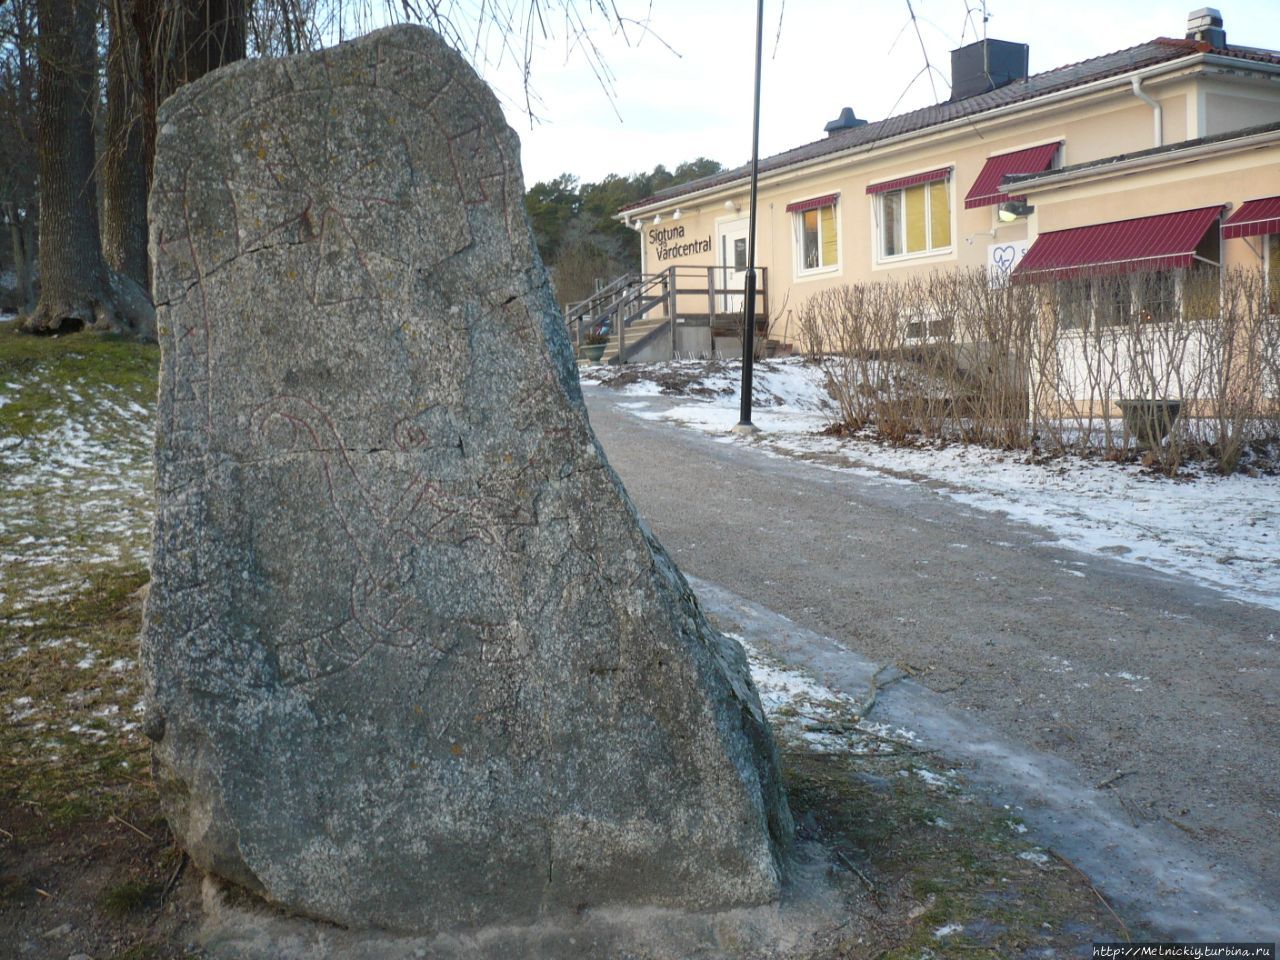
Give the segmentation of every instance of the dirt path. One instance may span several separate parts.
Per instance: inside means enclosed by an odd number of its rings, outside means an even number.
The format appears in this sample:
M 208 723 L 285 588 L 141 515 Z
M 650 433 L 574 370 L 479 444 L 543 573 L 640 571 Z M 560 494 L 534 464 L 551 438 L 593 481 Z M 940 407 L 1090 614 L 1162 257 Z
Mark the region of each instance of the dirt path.
M 1040 806 L 1040 825 L 1094 870 L 1093 882 L 1140 917 L 1163 927 L 1239 939 L 1274 939 L 1280 904 L 1280 737 L 1280 617 L 1273 611 L 1233 601 L 1183 580 L 1056 547 L 1045 531 L 965 508 L 927 488 L 840 473 L 637 418 L 620 409 L 605 390 L 587 389 L 593 426 L 643 516 L 686 571 L 784 615 L 820 638 L 782 646 L 780 653 L 830 672 L 839 651 L 817 649 L 826 637 L 848 646 L 851 662 L 895 664 L 933 697 L 916 711 L 944 750 L 993 774 L 1039 765 L 1020 788 L 1031 824 Z M 1241 907 L 1233 920 L 1194 914 L 1219 902 Z M 846 682 L 865 695 L 865 671 L 852 670 Z M 1099 875 L 1140 860 L 1147 870 Z

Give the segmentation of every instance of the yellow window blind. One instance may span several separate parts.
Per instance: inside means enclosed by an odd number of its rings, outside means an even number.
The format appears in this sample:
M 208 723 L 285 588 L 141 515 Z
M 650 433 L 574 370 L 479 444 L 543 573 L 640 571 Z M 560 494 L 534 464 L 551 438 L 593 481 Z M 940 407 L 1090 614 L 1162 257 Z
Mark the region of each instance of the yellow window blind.
M 951 214 L 949 196 L 949 180 L 940 180 L 929 184 L 930 196 L 930 247 L 935 249 L 951 246 Z
M 927 249 L 926 216 L 926 185 L 918 185 L 904 189 L 906 237 L 906 249 L 908 253 L 920 252 Z
M 835 221 L 835 209 L 833 205 L 820 208 L 820 230 L 822 241 L 821 265 L 825 267 L 835 265 L 838 259 L 836 226 Z
M 1268 283 L 1270 303 L 1270 313 L 1280 313 L 1280 234 L 1271 234 L 1267 236 L 1268 254 Z

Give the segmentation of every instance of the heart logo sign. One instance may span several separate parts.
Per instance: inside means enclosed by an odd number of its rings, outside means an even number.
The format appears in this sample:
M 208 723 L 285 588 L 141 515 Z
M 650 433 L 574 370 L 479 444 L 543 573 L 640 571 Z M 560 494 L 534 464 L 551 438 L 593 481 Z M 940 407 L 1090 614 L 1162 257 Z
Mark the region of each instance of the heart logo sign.
M 994 264 L 1001 272 L 1008 273 L 1012 268 L 1017 257 L 1017 248 L 1011 244 L 1008 245 L 995 246 L 991 253 Z

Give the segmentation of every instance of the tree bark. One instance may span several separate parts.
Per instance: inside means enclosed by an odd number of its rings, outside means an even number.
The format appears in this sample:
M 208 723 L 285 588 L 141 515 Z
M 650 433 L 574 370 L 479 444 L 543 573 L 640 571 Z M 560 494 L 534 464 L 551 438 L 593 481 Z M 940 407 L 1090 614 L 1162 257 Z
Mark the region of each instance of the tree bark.
M 33 255 L 30 225 L 17 203 L 5 203 L 5 217 L 9 230 L 13 264 L 16 280 L 16 291 L 18 311 L 24 313 L 29 312 L 34 305 L 35 300 L 32 279 Z
M 112 274 L 101 253 L 94 167 L 93 109 L 96 98 L 96 3 L 92 0 L 39 0 L 37 147 L 41 189 L 40 204 L 41 294 L 35 310 L 23 320 L 22 330 L 35 333 L 50 333 L 89 326 L 154 338 L 154 314 L 148 299 L 132 280 Z
M 144 290 L 150 291 L 148 246 L 147 204 L 151 167 L 144 150 L 143 116 L 139 64 L 139 41 L 127 19 L 123 0 L 108 0 L 109 37 L 107 73 L 107 106 L 105 155 L 103 159 L 103 200 L 102 251 L 109 267 L 132 280 Z
M 180 0 L 183 4 L 185 15 L 183 24 L 182 55 L 178 70 L 177 85 L 191 82 L 220 67 L 244 58 L 246 54 L 247 0 Z
M 108 0 L 110 39 L 108 71 L 107 155 L 104 164 L 104 217 L 102 245 L 108 266 L 150 292 L 146 205 L 154 164 L 157 110 L 160 103 L 181 85 L 246 55 L 247 0 Z

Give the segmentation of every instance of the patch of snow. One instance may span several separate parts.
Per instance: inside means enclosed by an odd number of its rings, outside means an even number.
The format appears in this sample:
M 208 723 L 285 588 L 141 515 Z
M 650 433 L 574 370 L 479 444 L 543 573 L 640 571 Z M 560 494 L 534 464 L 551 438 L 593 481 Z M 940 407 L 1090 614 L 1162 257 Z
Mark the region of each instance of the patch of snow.
M 832 690 L 801 671 L 765 660 L 741 635 L 725 634 L 740 643 L 746 652 L 751 673 L 763 707 L 776 731 L 799 741 L 816 752 L 871 755 L 895 752 L 895 744 L 911 744 L 919 742 L 919 736 L 912 731 L 861 719 L 858 702 L 846 694 Z
M 937 788 L 951 788 L 954 784 L 948 775 L 940 775 L 924 768 L 918 768 L 913 772 L 923 781 L 929 786 Z
M 1120 671 L 1113 674 L 1116 678 L 1127 681 L 1132 681 L 1136 682 L 1143 681 L 1149 681 L 1151 678 L 1147 676 L 1140 676 L 1124 671 Z
M 963 925 L 956 923 L 950 923 L 938 928 L 934 931 L 933 936 L 939 940 L 963 931 Z

